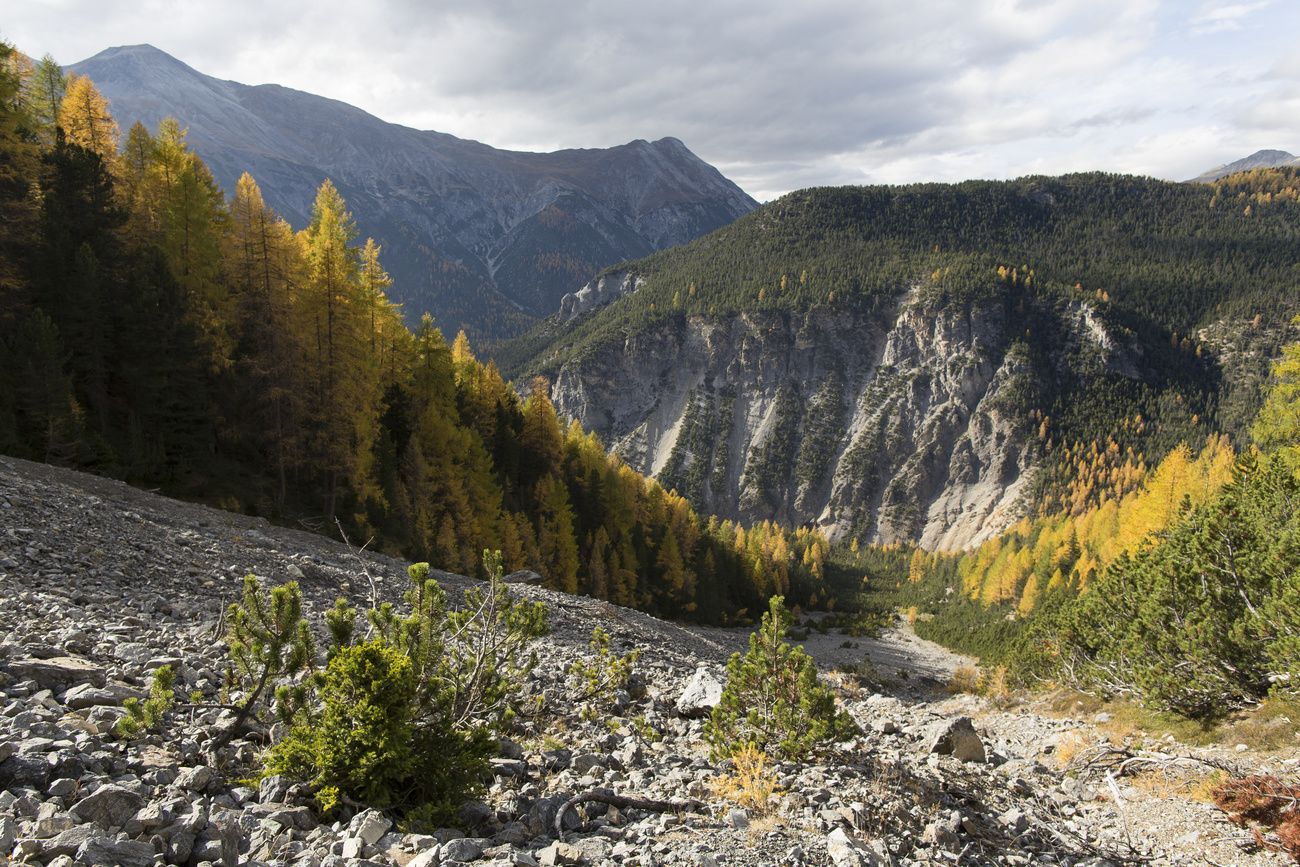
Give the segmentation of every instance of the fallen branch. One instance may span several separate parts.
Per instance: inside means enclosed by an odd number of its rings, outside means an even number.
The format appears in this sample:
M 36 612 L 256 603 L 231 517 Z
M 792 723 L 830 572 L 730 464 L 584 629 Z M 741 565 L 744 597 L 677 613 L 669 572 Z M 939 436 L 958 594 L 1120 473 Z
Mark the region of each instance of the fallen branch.
M 568 810 L 582 803 L 591 802 L 602 803 L 622 809 L 638 809 L 656 812 L 673 812 L 684 811 L 693 812 L 703 808 L 704 804 L 698 800 L 674 801 L 651 800 L 621 796 L 593 791 L 576 795 L 565 802 L 557 811 L 554 826 L 557 839 L 563 840 L 562 821 Z

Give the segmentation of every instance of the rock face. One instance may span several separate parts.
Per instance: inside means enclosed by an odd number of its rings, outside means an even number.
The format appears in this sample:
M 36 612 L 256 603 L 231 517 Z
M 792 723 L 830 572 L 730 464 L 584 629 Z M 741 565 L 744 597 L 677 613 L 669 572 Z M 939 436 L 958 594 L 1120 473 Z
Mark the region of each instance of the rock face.
M 1104 369 L 1135 376 L 1137 348 L 1107 333 L 1085 303 L 1042 308 L 1036 320 L 1055 333 L 1056 356 L 1037 366 L 1018 349 L 1001 299 L 973 305 L 939 303 L 913 291 L 899 297 L 893 309 L 869 312 L 831 311 L 670 320 L 564 364 L 551 390 L 556 410 L 598 433 L 636 469 L 687 496 L 698 510 L 749 523 L 772 519 L 788 525 L 817 524 L 834 540 L 850 535 L 871 543 L 913 539 L 928 549 L 964 547 L 996 535 L 1020 517 L 1020 500 L 1036 462 L 1036 431 L 1016 397 L 1035 382 L 1050 381 L 1081 358 Z
M 208 77 L 149 45 L 112 48 L 69 68 L 94 80 L 124 131 L 139 120 L 152 132 L 167 115 L 189 128 L 187 140 L 229 194 L 244 171 L 256 178 L 266 201 L 297 228 L 307 225 L 317 187 L 328 176 L 346 199 L 363 239 L 370 235 L 383 249 L 383 263 L 394 279 L 394 296 L 415 320 L 430 311 L 450 337 L 462 324 L 494 336 L 523 330 L 519 310 L 542 316 L 604 267 L 694 239 L 755 208 L 757 203 L 676 139 L 639 140 L 614 148 L 520 154 L 435 132 L 419 131 L 387 123 L 346 104 L 274 85 L 249 86 Z
M 645 281 L 625 270 L 604 275 L 592 281 L 575 293 L 567 293 L 561 300 L 559 318 L 560 323 L 566 322 L 581 314 L 610 303 L 617 298 L 635 291 Z

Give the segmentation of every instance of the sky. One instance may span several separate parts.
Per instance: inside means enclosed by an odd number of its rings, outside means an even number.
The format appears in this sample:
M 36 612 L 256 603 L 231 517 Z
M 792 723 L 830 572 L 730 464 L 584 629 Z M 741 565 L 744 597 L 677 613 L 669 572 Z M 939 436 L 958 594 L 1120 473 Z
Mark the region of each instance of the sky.
M 0 36 L 35 58 L 48 54 L 67 66 L 113 46 L 149 43 L 208 75 L 249 84 L 276 83 L 351 103 L 385 120 L 521 151 L 603 146 L 674 136 L 761 202 L 809 186 L 945 181 L 1101 170 L 1183 180 L 1265 148 L 1300 153 L 1300 4 L 1292 0 L 1185 0 L 663 0 L 652 3 L 611 0 L 246 0 L 26 0 L 0 17 Z

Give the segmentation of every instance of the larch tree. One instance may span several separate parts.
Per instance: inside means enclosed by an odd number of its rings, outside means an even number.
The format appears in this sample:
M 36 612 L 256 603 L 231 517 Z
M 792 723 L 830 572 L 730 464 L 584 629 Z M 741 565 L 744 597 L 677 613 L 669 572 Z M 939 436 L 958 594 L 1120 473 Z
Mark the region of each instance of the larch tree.
M 97 154 L 108 164 L 115 159 L 120 139 L 120 131 L 110 112 L 108 100 L 103 96 L 88 77 L 68 73 L 66 88 L 57 113 L 57 126 L 63 129 L 68 141 L 80 145 Z
M 241 348 L 238 372 L 242 387 L 246 388 L 245 405 L 252 407 L 256 422 L 249 427 L 263 456 L 276 476 L 276 506 L 284 508 L 289 475 L 301 462 L 303 405 L 300 337 L 302 332 L 296 325 L 296 291 L 304 276 L 302 250 L 289 225 L 267 206 L 254 179 L 247 172 L 240 178 L 230 205 L 230 230 L 226 237 L 226 260 L 238 311 Z
M 303 292 L 306 333 L 303 340 L 311 386 L 307 395 L 313 457 L 321 477 L 324 509 L 328 518 L 334 516 L 341 484 L 348 486 L 359 501 L 370 493 L 370 475 L 379 404 L 377 367 L 371 354 L 364 309 L 359 298 L 359 254 L 351 244 L 358 233 L 341 195 L 327 178 L 318 190 L 311 222 L 301 235 L 307 254 L 308 273 Z

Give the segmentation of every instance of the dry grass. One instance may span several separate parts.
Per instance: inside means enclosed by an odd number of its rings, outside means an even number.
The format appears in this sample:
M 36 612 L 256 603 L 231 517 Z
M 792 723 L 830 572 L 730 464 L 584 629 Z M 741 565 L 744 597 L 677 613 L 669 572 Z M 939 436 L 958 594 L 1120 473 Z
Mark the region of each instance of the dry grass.
M 1008 683 L 1008 669 L 1004 664 L 995 668 L 982 671 L 979 677 L 979 692 L 999 707 L 1005 707 L 1012 703 L 1013 695 Z
M 1059 768 L 1063 770 L 1067 768 L 1083 753 L 1092 747 L 1091 741 L 1084 735 L 1077 731 L 1071 731 L 1063 732 L 1051 755 Z
M 773 811 L 772 797 L 779 792 L 774 770 L 766 753 L 753 744 L 747 744 L 730 758 L 734 767 L 730 774 L 713 779 L 711 786 L 714 795 L 746 809 L 756 816 L 766 816 Z
M 1154 797 L 1161 798 L 1178 798 L 1208 803 L 1214 803 L 1214 793 L 1228 781 L 1228 775 L 1222 770 L 1205 770 L 1175 769 L 1171 768 L 1140 773 L 1131 778 L 1129 782 L 1133 787 Z
M 947 686 L 947 693 L 952 694 L 975 694 L 979 693 L 980 677 L 978 668 L 974 665 L 966 664 L 958 667 L 953 673 Z

